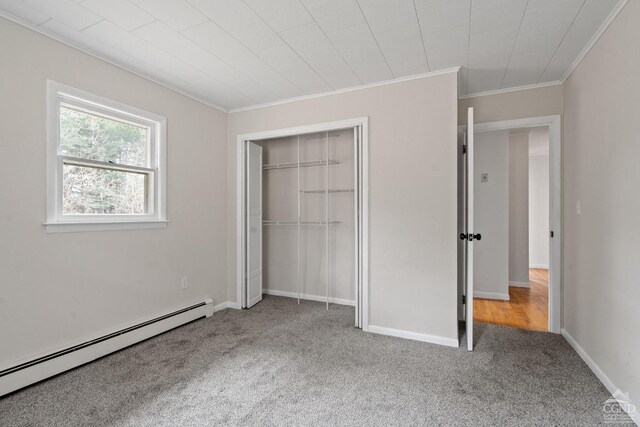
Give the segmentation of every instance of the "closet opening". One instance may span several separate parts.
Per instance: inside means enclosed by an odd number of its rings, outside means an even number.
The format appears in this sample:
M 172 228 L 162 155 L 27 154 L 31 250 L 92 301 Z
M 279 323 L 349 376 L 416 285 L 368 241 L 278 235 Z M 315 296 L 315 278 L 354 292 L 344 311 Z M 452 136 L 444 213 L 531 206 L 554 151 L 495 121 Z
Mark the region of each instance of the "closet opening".
M 367 331 L 368 319 L 368 227 L 367 118 L 349 120 L 248 134 L 238 136 L 237 181 L 237 296 L 241 308 L 249 309 L 261 301 L 264 294 L 295 298 L 300 305 L 309 301 L 322 301 L 328 311 L 332 304 L 350 305 L 355 307 L 355 326 Z

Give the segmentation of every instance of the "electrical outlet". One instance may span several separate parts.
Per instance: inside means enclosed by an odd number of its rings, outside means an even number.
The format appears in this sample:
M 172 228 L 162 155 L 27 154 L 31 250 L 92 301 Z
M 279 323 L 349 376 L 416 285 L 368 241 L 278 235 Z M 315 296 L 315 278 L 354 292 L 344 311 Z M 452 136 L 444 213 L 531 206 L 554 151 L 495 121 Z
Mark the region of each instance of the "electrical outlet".
M 187 289 L 189 284 L 188 283 L 188 277 L 184 276 L 186 277 L 182 277 L 181 282 L 181 289 Z

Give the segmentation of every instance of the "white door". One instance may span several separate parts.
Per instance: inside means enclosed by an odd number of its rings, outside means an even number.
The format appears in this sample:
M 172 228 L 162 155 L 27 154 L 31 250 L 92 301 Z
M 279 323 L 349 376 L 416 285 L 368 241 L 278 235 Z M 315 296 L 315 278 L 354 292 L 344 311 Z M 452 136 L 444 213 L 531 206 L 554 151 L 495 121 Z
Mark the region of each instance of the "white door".
M 262 148 L 256 144 L 251 142 L 247 142 L 246 175 L 247 190 L 246 213 L 246 278 L 245 307 L 249 308 L 262 300 Z
M 474 288 L 473 277 L 474 273 L 473 270 L 474 240 L 480 239 L 480 235 L 475 235 L 474 224 L 474 171 L 473 167 L 474 163 L 474 127 L 473 108 L 468 108 L 468 114 L 466 136 L 466 172 L 465 176 L 466 184 L 466 231 L 466 255 L 465 259 L 466 263 L 466 287 L 465 292 L 466 314 L 465 312 L 466 325 L 467 347 L 469 351 L 473 350 L 473 296 Z

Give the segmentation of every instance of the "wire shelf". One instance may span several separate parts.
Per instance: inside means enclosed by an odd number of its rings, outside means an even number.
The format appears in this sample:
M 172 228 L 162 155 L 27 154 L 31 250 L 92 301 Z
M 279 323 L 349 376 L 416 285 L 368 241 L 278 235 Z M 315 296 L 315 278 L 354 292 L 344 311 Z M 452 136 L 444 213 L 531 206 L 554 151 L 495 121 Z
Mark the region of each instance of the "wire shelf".
M 278 220 L 263 220 L 263 225 L 298 225 L 297 221 L 286 220 L 282 221 Z M 327 224 L 327 221 L 300 221 L 300 225 L 324 226 Z M 337 225 L 343 223 L 340 221 L 329 221 L 328 225 Z
M 272 164 L 267 164 L 263 165 L 263 170 L 288 169 L 302 167 L 314 167 L 319 166 L 336 165 L 341 163 L 335 160 L 313 160 L 315 161 L 296 162 L 292 162 Z
M 327 191 L 322 189 L 318 189 L 316 190 L 300 190 L 300 193 L 305 194 L 323 194 Z M 355 189 L 329 189 L 328 192 L 331 193 L 354 193 Z

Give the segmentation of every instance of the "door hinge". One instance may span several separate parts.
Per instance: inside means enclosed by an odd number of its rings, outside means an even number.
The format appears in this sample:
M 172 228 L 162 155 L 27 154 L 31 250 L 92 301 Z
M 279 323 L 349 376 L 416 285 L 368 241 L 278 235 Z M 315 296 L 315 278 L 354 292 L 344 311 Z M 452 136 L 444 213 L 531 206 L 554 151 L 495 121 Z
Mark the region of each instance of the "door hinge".
M 550 231 L 550 237 L 553 238 L 554 236 L 554 231 Z
M 465 154 L 466 154 L 467 150 L 467 146 L 466 144 L 462 146 L 462 153 Z
M 466 296 L 464 295 L 462 295 L 462 304 L 466 304 Z

